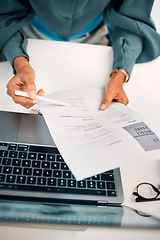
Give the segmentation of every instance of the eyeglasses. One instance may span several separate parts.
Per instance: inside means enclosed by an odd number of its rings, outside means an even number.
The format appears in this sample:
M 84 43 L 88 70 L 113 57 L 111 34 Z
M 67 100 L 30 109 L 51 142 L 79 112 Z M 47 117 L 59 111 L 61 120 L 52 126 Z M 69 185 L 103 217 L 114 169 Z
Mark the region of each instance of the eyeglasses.
M 137 186 L 135 190 L 132 194 L 136 196 L 137 198 L 135 200 L 136 202 L 140 202 L 153 201 L 160 200 L 160 198 L 157 197 L 160 195 L 160 189 L 159 191 L 157 187 L 156 187 L 150 183 L 144 182 L 145 183 L 141 183 L 138 185 Z

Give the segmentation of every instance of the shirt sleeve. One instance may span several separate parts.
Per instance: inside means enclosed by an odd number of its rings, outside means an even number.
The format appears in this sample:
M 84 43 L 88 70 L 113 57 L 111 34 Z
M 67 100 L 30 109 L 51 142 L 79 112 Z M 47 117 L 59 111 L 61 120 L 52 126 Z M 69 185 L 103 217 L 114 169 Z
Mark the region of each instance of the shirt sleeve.
M 156 31 L 154 24 L 150 16 L 154 0 L 112 0 L 105 9 L 104 14 L 104 18 L 105 22 L 109 23 L 109 34 L 111 38 L 112 46 L 114 54 L 113 68 L 122 68 L 130 74 L 135 63 L 140 63 L 150 61 L 154 59 L 160 55 L 160 35 Z
M 26 25 L 33 19 L 34 15 L 34 13 L 31 8 L 27 0 L 25 4 L 25 5 L 20 3 L 23 1 L 10 0 L 6 0 L 2 2 L 4 3 L 0 3 L 0 37 L 1 35 L 0 42 L 0 61 L 3 61 L 8 60 L 11 64 L 13 67 L 13 62 L 15 58 L 19 56 L 23 56 L 27 58 L 29 61 L 29 58 L 26 49 L 27 44 L 27 40 L 23 35 L 23 33 L 21 29 Z

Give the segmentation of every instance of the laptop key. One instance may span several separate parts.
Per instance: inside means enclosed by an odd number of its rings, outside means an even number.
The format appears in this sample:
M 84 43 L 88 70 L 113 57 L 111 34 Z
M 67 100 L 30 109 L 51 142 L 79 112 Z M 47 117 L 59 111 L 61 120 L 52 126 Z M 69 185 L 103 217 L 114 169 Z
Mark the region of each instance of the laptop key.
M 30 146 L 26 145 L 19 144 L 18 147 L 17 151 L 18 149 L 18 151 L 27 152 L 29 147 Z
M 14 173 L 12 174 L 21 175 L 22 171 L 22 168 L 20 167 L 14 167 L 13 172 Z
M 4 166 L 3 170 L 3 174 L 4 173 L 10 174 L 12 171 L 12 167 Z
M 0 174 L 2 170 L 2 166 L 0 166 Z
M 21 164 L 21 159 L 16 159 L 14 158 L 12 162 L 12 166 L 20 166 Z
M 64 162 L 64 161 L 61 155 L 58 154 L 56 157 L 56 161 L 59 162 Z
M 107 185 L 107 189 L 113 189 L 114 191 L 115 187 L 115 183 L 113 182 L 107 182 L 106 185 Z
M 46 154 L 43 154 L 39 153 L 38 156 L 38 160 L 45 160 L 46 158 Z
M 53 170 L 53 177 L 56 177 L 61 178 L 62 173 L 61 170 Z
M 18 158 L 22 159 L 26 159 L 27 157 L 27 152 L 19 152 Z
M 11 165 L 11 158 L 3 158 L 2 165 L 9 165 L 7 166 Z
M 52 175 L 52 170 L 44 169 L 43 174 L 44 177 L 51 177 Z
M 16 150 L 17 148 L 17 144 L 9 144 L 8 149 L 9 150 Z
M 71 176 L 71 172 L 69 171 L 63 171 L 63 178 L 69 178 L 70 180 Z
M 32 168 L 24 168 L 23 173 L 23 175 L 32 175 Z
M 46 185 L 46 178 L 38 177 L 37 185 Z
M 87 181 L 87 187 L 90 188 L 95 188 L 96 186 L 94 181 Z
M 116 195 L 116 191 L 107 191 L 108 196 L 113 197 L 117 196 Z
M 7 147 L 8 145 L 8 143 L 0 142 L 0 146 L 2 146 Z
M 12 158 L 17 158 L 18 152 L 16 151 L 10 151 L 9 153 L 9 157 Z
M 97 181 L 97 189 L 105 189 L 105 182 L 101 181 Z
M 59 169 L 60 167 L 60 163 L 56 162 L 52 162 L 51 164 L 51 168 L 54 169 Z
M 24 167 L 30 167 L 31 163 L 31 160 L 23 160 L 22 165 Z
M 64 179 L 58 179 L 58 186 L 66 186 L 66 180 Z
M 14 175 L 7 175 L 6 182 L 11 183 L 15 183 L 16 176 Z
M 48 182 L 47 185 L 54 186 L 56 186 L 56 178 L 48 178 Z
M 61 163 L 61 169 L 64 170 L 69 170 L 69 169 L 66 163 Z
M 40 168 L 40 163 L 42 162 L 38 161 L 32 161 L 32 167 L 35 168 Z
M 82 181 L 78 181 L 78 187 L 81 188 L 86 188 L 86 181 L 80 180 Z
M 4 182 L 5 180 L 6 175 L 0 174 L 0 183 Z
M 51 168 L 50 167 L 50 162 L 44 161 L 42 161 L 42 166 L 40 167 L 47 169 Z
M 27 177 L 27 184 L 35 184 L 36 182 L 36 177 Z
M 17 183 L 24 184 L 25 184 L 26 178 L 26 176 L 17 176 Z
M 6 150 L 0 150 L 0 157 L 7 157 L 8 155 L 8 151 Z
M 47 154 L 47 160 L 50 161 L 55 161 L 55 155 L 51 154 Z
M 37 153 L 29 153 L 28 155 L 28 159 L 32 160 L 36 160 L 37 156 Z
M 112 174 L 101 174 L 101 180 L 106 181 L 114 181 L 114 175 Z
M 68 187 L 76 187 L 76 180 L 68 180 Z
M 34 169 L 33 171 L 33 175 L 36 176 L 42 176 L 42 169 Z

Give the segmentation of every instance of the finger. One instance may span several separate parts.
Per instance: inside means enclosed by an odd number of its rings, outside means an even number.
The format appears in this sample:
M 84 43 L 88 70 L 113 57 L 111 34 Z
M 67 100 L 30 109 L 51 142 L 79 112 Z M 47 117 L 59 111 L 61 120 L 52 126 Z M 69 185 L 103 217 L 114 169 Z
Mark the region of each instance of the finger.
M 114 98 L 113 92 L 112 94 L 110 94 L 106 93 L 106 95 L 102 102 L 101 107 L 100 105 L 100 110 L 106 110 L 107 109 Z
M 42 96 L 44 96 L 45 92 L 43 89 L 39 89 L 37 93 L 37 95 Z

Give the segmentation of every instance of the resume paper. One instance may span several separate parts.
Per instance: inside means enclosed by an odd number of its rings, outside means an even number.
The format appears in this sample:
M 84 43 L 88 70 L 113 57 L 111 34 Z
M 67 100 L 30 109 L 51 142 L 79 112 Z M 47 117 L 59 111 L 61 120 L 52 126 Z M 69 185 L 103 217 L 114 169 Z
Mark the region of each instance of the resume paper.
M 112 102 L 108 109 L 104 111 L 99 110 L 99 107 L 103 98 L 103 91 L 99 89 L 79 89 L 75 90 L 72 90 L 50 94 L 46 97 L 71 104 L 71 106 L 63 106 L 45 103 L 39 103 L 39 107 L 43 115 L 52 136 L 62 156 L 70 169 L 77 180 L 81 180 L 88 177 L 119 167 L 123 165 L 135 163 L 140 161 L 155 160 L 160 159 L 160 135 L 151 128 L 145 119 L 134 111 L 120 103 Z

